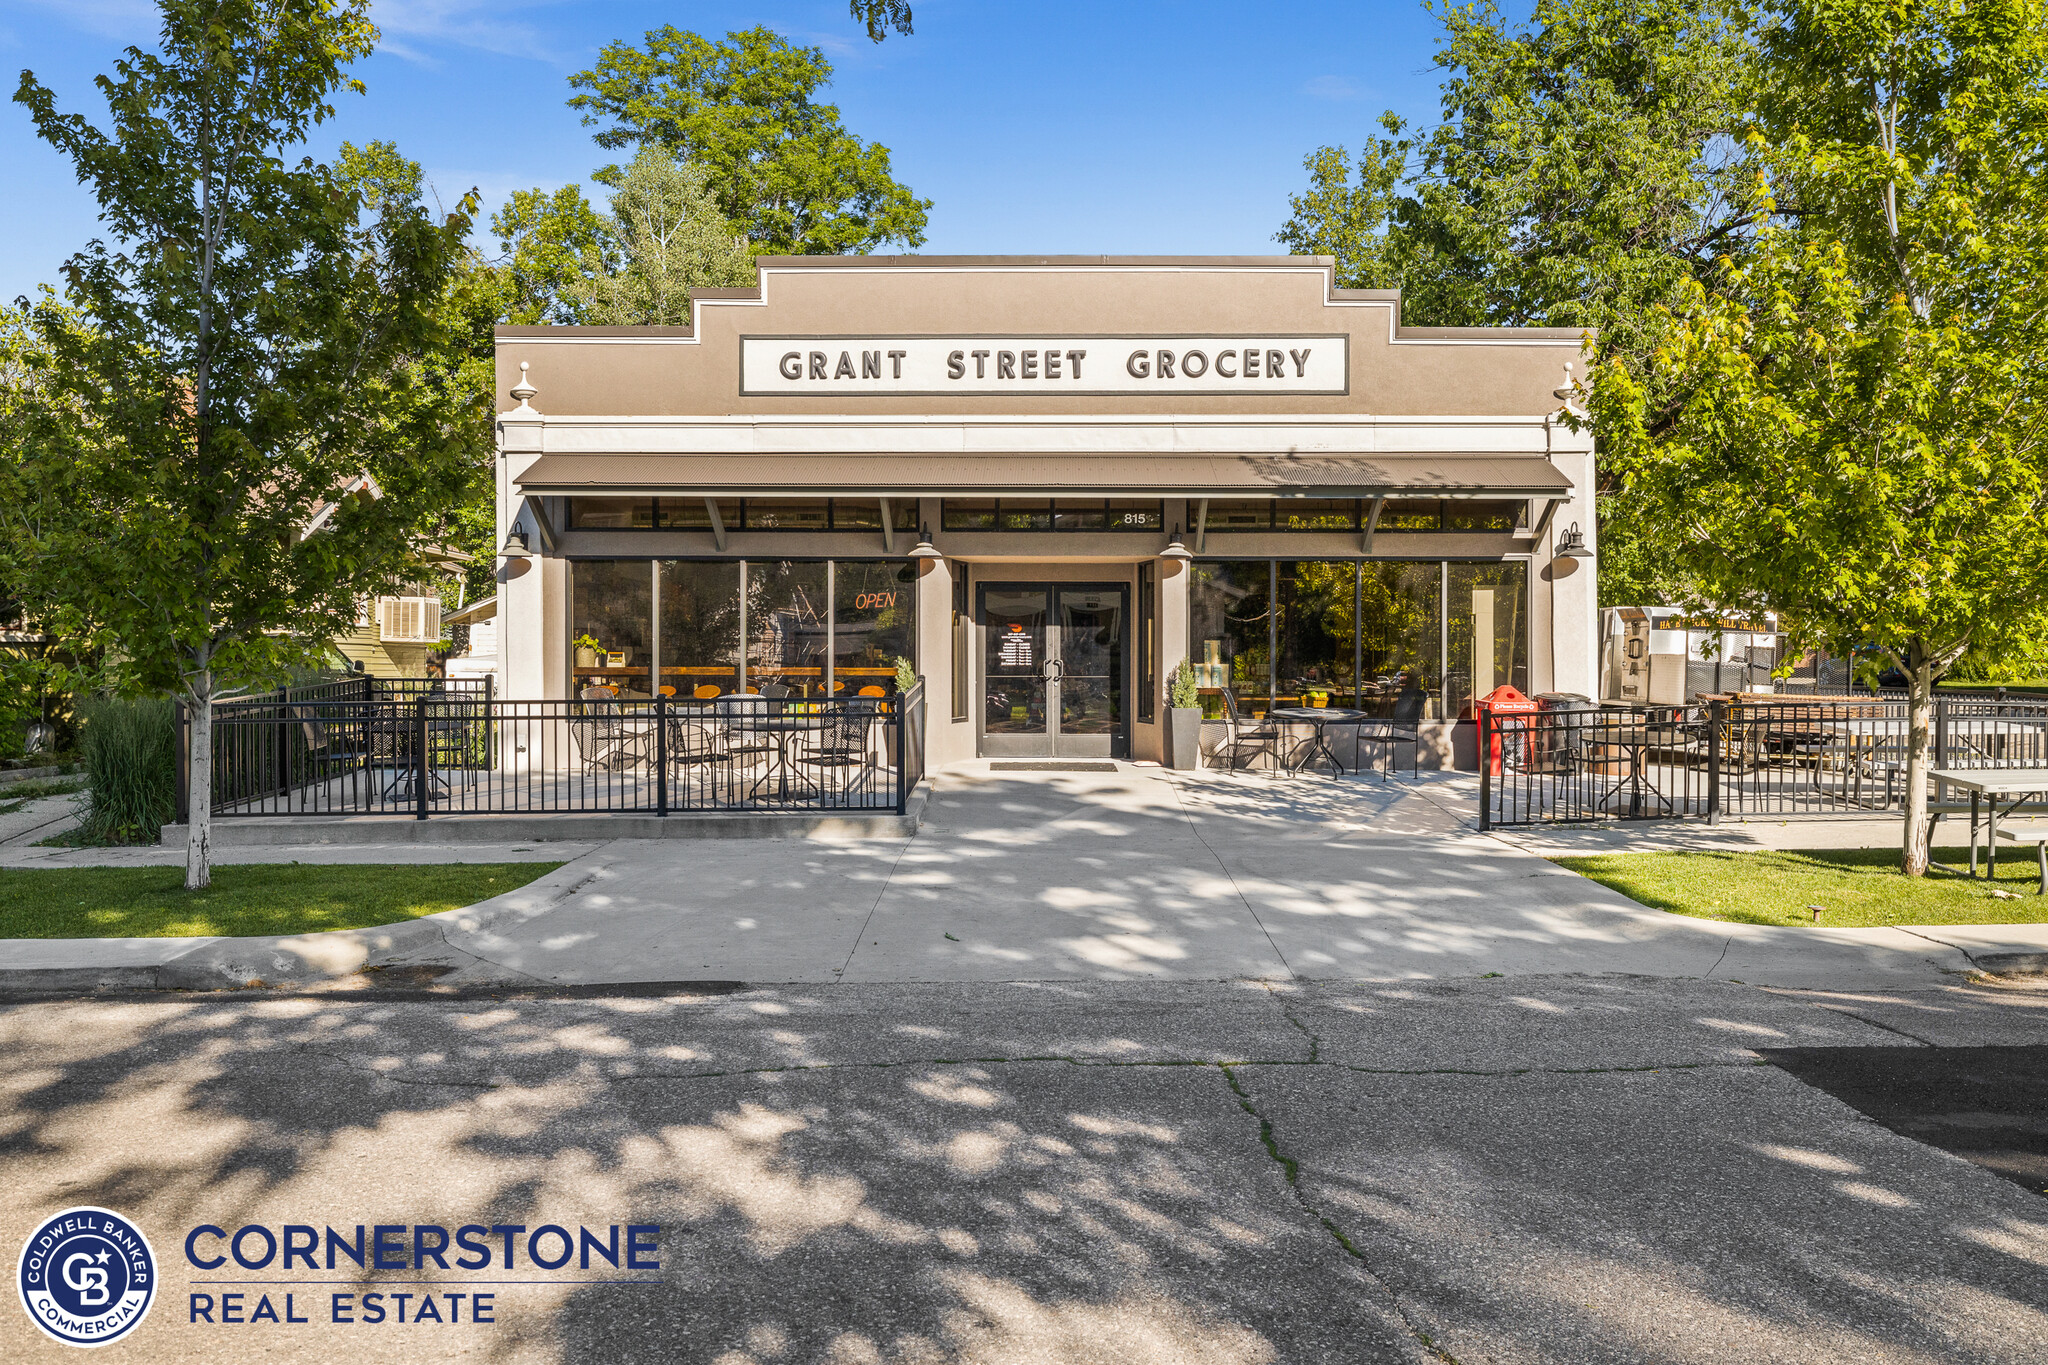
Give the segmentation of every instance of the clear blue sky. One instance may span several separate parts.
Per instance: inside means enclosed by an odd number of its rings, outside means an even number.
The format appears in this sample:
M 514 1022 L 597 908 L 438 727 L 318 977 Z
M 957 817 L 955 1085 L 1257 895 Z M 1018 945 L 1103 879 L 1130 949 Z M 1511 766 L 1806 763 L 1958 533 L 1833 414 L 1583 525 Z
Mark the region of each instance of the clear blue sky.
M 1257 253 L 1271 251 L 1305 154 L 1324 142 L 1355 144 L 1385 107 L 1428 124 L 1436 116 L 1435 24 L 1415 0 L 1271 5 L 1168 3 L 1023 4 L 978 0 L 915 0 L 916 34 L 871 45 L 841 1 L 660 4 L 621 0 L 377 0 L 384 46 L 358 69 L 369 94 L 344 96 L 312 151 L 324 157 L 341 140 L 393 139 L 450 202 L 475 186 L 493 208 L 513 189 L 580 181 L 609 160 L 566 104 L 568 75 L 588 67 L 602 44 L 669 23 L 711 35 L 760 23 L 825 50 L 837 73 L 824 98 L 838 104 L 850 131 L 891 148 L 897 178 L 934 203 L 926 253 Z M 0 147 L 0 299 L 31 291 L 96 230 L 95 204 L 15 104 L 6 105 Z M 157 25 L 151 0 L 0 0 L 0 70 L 32 69 L 68 110 L 105 115 L 93 82 L 129 44 L 153 45 Z

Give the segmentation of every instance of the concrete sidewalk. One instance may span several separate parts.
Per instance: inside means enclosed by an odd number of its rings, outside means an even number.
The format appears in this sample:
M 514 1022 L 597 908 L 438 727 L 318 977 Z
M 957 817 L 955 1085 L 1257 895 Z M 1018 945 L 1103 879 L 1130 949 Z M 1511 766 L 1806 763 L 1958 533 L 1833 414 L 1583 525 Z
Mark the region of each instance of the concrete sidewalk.
M 923 828 L 912 838 L 885 840 L 616 841 L 595 847 L 554 845 L 233 850 L 245 861 L 448 861 L 570 857 L 569 865 L 514 893 L 401 926 L 276 940 L 0 941 L 0 980 L 65 967 L 132 984 L 287 982 L 346 974 L 366 965 L 441 965 L 448 984 L 539 981 L 566 985 L 705 980 L 788 983 L 1049 980 L 1375 980 L 1561 973 L 1621 973 L 1828 988 L 1928 985 L 1968 973 L 1984 954 L 2048 950 L 2048 924 L 1929 929 L 1772 928 L 1705 921 L 1649 909 L 1545 861 L 1526 839 L 1479 835 L 1472 827 L 1473 778 L 1441 774 L 1384 784 L 1377 778 L 1286 779 L 1120 767 L 1116 773 L 993 773 L 985 761 L 940 771 Z M 112 851 L 37 850 L 39 865 L 72 865 Z M 177 861 L 178 850 L 121 850 L 130 861 Z

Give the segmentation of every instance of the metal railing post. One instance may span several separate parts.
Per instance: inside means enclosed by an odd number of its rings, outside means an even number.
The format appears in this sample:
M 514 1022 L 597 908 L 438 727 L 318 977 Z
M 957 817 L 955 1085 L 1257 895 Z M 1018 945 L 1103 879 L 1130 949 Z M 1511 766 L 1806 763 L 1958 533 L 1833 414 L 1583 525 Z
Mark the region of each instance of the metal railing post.
M 1480 776 L 1480 831 L 1486 832 L 1492 829 L 1491 735 L 1492 723 L 1490 707 L 1480 706 L 1475 708 L 1477 720 L 1477 732 L 1478 764 Z
M 654 700 L 657 815 L 664 818 L 669 812 L 668 771 L 668 756 L 666 750 L 666 739 L 667 699 L 658 693 Z
M 428 703 L 423 697 L 417 704 L 414 775 L 415 818 L 422 821 L 428 819 L 429 801 L 427 785 L 429 777 L 428 752 Z
M 1724 702 L 1711 699 L 1708 703 L 1707 746 L 1707 793 L 1706 814 L 1709 825 L 1717 824 L 1720 817 L 1721 780 L 1721 751 Z

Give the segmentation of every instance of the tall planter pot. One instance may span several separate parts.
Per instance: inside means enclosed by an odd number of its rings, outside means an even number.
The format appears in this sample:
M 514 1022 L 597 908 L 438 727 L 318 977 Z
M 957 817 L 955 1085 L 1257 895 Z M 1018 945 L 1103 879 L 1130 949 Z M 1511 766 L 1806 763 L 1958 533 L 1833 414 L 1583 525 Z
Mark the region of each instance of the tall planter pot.
M 1185 708 L 1166 708 L 1166 754 L 1168 767 L 1177 770 L 1198 770 L 1201 766 L 1201 750 L 1200 745 L 1202 714 L 1200 707 Z

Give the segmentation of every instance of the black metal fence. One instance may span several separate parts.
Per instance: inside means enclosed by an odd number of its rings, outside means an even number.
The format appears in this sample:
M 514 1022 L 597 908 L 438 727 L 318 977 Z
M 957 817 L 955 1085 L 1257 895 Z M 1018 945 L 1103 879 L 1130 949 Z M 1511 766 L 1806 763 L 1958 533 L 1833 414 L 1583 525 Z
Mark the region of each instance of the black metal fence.
M 516 702 L 497 699 L 489 690 L 417 690 L 411 697 L 292 694 L 219 703 L 213 713 L 212 809 L 215 816 L 449 815 L 821 811 L 902 812 L 923 771 L 924 688 L 921 682 L 898 697 L 809 700 L 731 696 L 705 702 L 673 699 Z
M 1481 827 L 1700 816 L 1704 819 L 1872 814 L 1904 808 L 1910 721 L 1906 703 L 1884 698 L 1845 697 L 1808 701 L 1710 701 L 1687 707 L 1611 707 L 1594 710 L 1548 710 L 1526 715 L 1480 715 Z M 2048 701 L 1938 698 L 1932 716 L 1931 769 L 2048 767 Z M 1930 782 L 1930 800 L 1942 802 L 1941 783 Z

